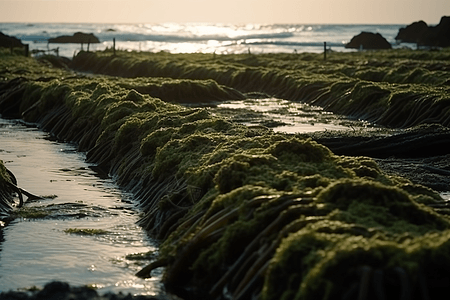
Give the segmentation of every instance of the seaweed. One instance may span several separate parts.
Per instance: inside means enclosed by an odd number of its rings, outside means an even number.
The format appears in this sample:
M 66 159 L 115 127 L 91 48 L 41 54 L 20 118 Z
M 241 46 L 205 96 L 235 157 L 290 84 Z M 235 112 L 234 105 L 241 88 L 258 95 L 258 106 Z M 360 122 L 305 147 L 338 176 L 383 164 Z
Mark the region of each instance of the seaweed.
M 13 197 L 12 193 L 13 193 L 9 185 L 11 183 L 11 179 L 10 174 L 7 170 L 2 160 L 0 160 L 0 216 L 7 216 L 11 211 L 13 207 L 12 205 Z
M 324 62 L 317 58 L 307 61 L 304 54 L 261 54 L 249 61 L 245 55 L 233 55 L 223 56 L 213 59 L 207 54 L 197 54 L 193 55 L 158 53 L 122 53 L 113 57 L 106 52 L 87 53 L 83 52 L 73 59 L 75 68 L 112 75 L 128 77 L 146 76 L 155 79 L 162 76 L 177 79 L 185 91 L 201 99 L 195 90 L 191 90 L 188 80 L 213 80 L 226 88 L 230 88 L 244 92 L 260 92 L 282 98 L 323 106 L 327 110 L 387 126 L 404 128 L 425 123 L 439 123 L 445 126 L 449 125 L 447 116 L 441 113 L 443 109 L 448 111 L 448 72 L 450 68 L 447 49 L 434 54 L 426 52 L 426 58 L 418 56 L 416 52 L 404 50 L 391 50 L 387 51 L 358 53 L 334 53 L 332 58 Z M 157 97 L 164 98 L 153 86 L 147 92 L 152 93 Z M 400 99 L 410 105 L 400 107 L 392 99 Z M 181 94 L 168 98 L 183 98 Z M 417 112 L 421 112 L 413 118 L 407 118 Z M 177 93 L 176 88 L 171 94 Z
M 331 299 L 389 291 L 394 297 L 403 293 L 433 295 L 433 272 L 444 277 L 450 266 L 448 253 L 450 222 L 447 216 L 434 209 L 433 205 L 445 203 L 438 193 L 400 177 L 387 174 L 369 157 L 339 155 L 307 136 L 276 133 L 266 128 L 250 128 L 213 115 L 206 109 L 177 105 L 183 99 L 208 99 L 215 93 L 222 99 L 248 92 L 262 92 L 323 105 L 328 108 L 402 127 L 425 122 L 447 124 L 448 89 L 439 85 L 410 83 L 398 85 L 381 80 L 381 68 L 399 67 L 389 55 L 405 56 L 389 51 L 382 54 L 370 53 L 341 54 L 323 64 L 311 55 L 214 56 L 205 54 L 177 55 L 162 53 L 121 53 L 113 57 L 108 53 L 81 53 L 73 60 L 76 67 L 115 75 L 152 77 L 146 78 L 82 77 L 60 77 L 46 81 L 36 79 L 33 72 L 19 80 L 5 82 L 0 103 L 20 101 L 16 109 L 26 119 L 36 122 L 59 138 L 83 144 L 89 160 L 95 162 L 116 178 L 117 182 L 134 193 L 142 214 L 139 224 L 162 241 L 158 259 L 137 273 L 142 277 L 150 276 L 153 269 L 165 266 L 163 282 L 169 287 L 191 291 L 196 297 L 246 299 Z M 420 71 L 405 73 L 409 80 L 426 77 L 428 61 L 419 61 Z M 6 97 L 17 89 L 22 91 L 21 98 Z M 366 65 L 370 68 L 363 74 L 358 70 Z
M 64 230 L 64 232 L 70 234 L 74 234 L 88 236 L 92 236 L 108 234 L 108 231 L 107 231 L 100 229 L 91 229 L 73 228 L 68 228 Z

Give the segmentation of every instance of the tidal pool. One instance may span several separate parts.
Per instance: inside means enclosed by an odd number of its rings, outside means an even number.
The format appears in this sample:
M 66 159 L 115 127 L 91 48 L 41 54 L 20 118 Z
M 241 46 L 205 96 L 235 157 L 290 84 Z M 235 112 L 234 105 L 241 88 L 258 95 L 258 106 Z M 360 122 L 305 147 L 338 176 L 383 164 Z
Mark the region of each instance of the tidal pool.
M 274 98 L 263 98 L 261 99 L 254 99 L 227 101 L 216 105 L 210 108 L 213 113 L 230 119 L 237 122 L 250 126 L 265 126 L 271 128 L 276 132 L 295 133 L 306 133 L 329 130 L 351 130 L 354 128 L 362 128 L 367 129 L 377 127 L 372 124 L 363 120 L 352 119 L 326 111 L 322 108 L 317 106 L 312 106 L 304 103 Z
M 16 218 L 3 229 L 3 241 L 0 240 L 0 291 L 23 289 L 35 286 L 39 288 L 54 280 L 64 281 L 76 286 L 89 285 L 96 288 L 99 293 L 116 292 L 151 295 L 159 295 L 164 293 L 159 274 L 155 272 L 153 278 L 145 280 L 137 278 L 133 275 L 152 258 L 151 253 L 157 251 L 157 245 L 135 222 L 140 218 L 133 202 L 132 195 L 118 188 L 111 178 L 97 170 L 94 165 L 85 162 L 85 155 L 76 151 L 76 145 L 53 141 L 48 134 L 18 121 L 0 119 L 0 158 L 16 177 L 20 187 L 37 195 L 44 196 L 44 200 L 26 202 L 23 209 L 19 210 L 21 217 Z M 136 260 L 133 253 L 150 253 L 145 260 Z

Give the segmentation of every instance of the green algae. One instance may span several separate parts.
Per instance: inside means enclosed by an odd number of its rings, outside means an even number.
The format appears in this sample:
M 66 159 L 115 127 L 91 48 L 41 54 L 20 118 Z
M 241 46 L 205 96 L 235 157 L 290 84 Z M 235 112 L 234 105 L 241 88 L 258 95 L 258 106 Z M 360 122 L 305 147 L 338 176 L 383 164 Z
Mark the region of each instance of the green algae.
M 46 217 L 50 215 L 50 213 L 44 209 L 36 207 L 23 207 L 13 212 L 13 217 L 17 217 L 27 219 L 41 219 Z
M 448 61 L 448 49 L 435 53 L 425 52 L 421 59 L 417 52 L 399 50 L 356 53 L 336 53 L 326 62 L 319 56 L 311 60 L 309 54 L 283 54 L 235 55 L 219 56 L 213 60 L 209 54 L 190 55 L 159 53 L 123 53 L 113 58 L 107 52 L 81 53 L 74 60 L 74 65 L 82 69 L 114 75 L 130 77 L 142 76 L 155 77 L 165 76 L 185 80 L 213 80 L 221 85 L 245 92 L 261 92 L 278 97 L 323 106 L 328 110 L 338 113 L 349 115 L 385 125 L 400 127 L 413 126 L 425 121 L 429 123 L 435 122 L 448 126 L 448 119 L 435 108 L 437 102 L 448 110 L 448 82 L 448 72 L 450 68 Z M 399 121 L 391 116 L 400 114 L 400 109 L 391 103 L 390 99 L 405 90 L 414 95 L 415 100 L 420 99 L 422 107 L 418 108 L 413 104 L 401 110 L 405 113 Z M 427 110 L 432 112 L 425 117 L 419 115 L 412 121 L 406 117 L 419 110 L 423 112 Z M 401 98 L 408 102 L 412 102 L 409 96 Z M 116 67 L 121 64 L 122 68 L 111 68 L 112 61 Z M 178 83 L 188 89 L 189 83 Z M 164 98 L 162 94 L 153 94 L 157 97 Z
M 3 184 L 7 181 L 10 181 L 10 177 L 4 164 L 2 160 L 0 160 L 0 183 Z
M 155 252 L 153 251 L 148 251 L 150 252 L 138 253 L 132 253 L 125 256 L 126 259 L 129 260 L 136 260 L 138 261 L 143 260 L 147 260 L 154 259 L 155 257 Z
M 10 175 L 2 160 L 0 160 L 0 216 L 4 217 L 4 213 L 8 213 L 12 210 L 12 206 L 10 202 L 14 199 L 13 198 L 12 193 L 15 192 L 11 189 L 10 184 L 13 183 L 14 178 L 13 180 Z
M 50 67 L 47 64 L 38 62 L 38 61 L 30 57 L 24 57 L 23 54 L 15 54 L 11 55 L 9 50 L 0 49 L 0 79 L 5 80 L 10 80 L 19 77 L 24 77 L 36 79 L 40 79 L 47 78 L 44 80 L 48 80 L 48 78 L 57 78 L 74 76 L 74 72 L 58 68 Z
M 91 229 L 73 228 L 69 228 L 64 230 L 65 233 L 72 234 L 82 235 L 91 236 L 101 235 L 108 234 L 109 232 L 105 230 L 99 229 Z
M 133 88 L 132 79 L 100 78 L 75 78 L 44 81 L 29 81 L 22 83 L 24 90 L 21 109 L 26 110 L 33 106 L 38 113 L 28 115 L 35 121 L 45 120 L 48 115 L 67 118 L 58 131 L 57 121 L 45 121 L 56 135 L 66 136 L 66 131 L 77 131 L 98 128 L 89 156 L 126 184 L 132 181 L 134 191 L 138 191 L 144 215 L 139 224 L 156 235 L 164 231 L 159 258 L 167 264 L 163 281 L 169 285 L 194 287 L 195 292 L 207 291 L 213 297 L 221 294 L 224 287 L 237 296 L 244 297 L 246 289 L 264 299 L 333 299 L 346 293 L 357 280 L 359 267 L 368 266 L 390 272 L 397 267 L 403 268 L 415 284 L 421 271 L 427 274 L 440 263 L 439 274 L 450 265 L 448 254 L 450 220 L 425 204 L 443 203 L 437 193 L 402 178 L 386 175 L 371 158 L 338 156 L 325 147 L 304 136 L 275 133 L 269 130 L 249 128 L 212 115 L 208 110 L 184 107 L 166 102 Z M 223 82 L 216 77 L 217 87 L 225 82 L 254 91 L 262 91 L 265 80 L 274 82 L 282 89 L 292 84 L 297 88 L 315 84 L 310 93 L 318 93 L 317 101 L 338 96 L 352 102 L 346 109 L 361 110 L 368 100 L 372 111 L 378 106 L 400 103 L 412 93 L 415 98 L 427 93 L 436 103 L 446 99 L 444 87 L 441 92 L 430 86 L 393 86 L 389 83 L 362 81 L 339 74 L 320 74 L 307 78 L 307 72 L 263 70 L 265 66 L 276 64 L 271 58 L 234 56 L 221 58 L 222 63 L 202 54 L 175 56 L 158 53 L 158 60 L 147 62 L 148 55 L 127 68 L 130 73 L 137 65 L 142 75 L 150 67 L 155 67 L 155 76 L 179 76 L 178 71 L 158 69 L 157 66 L 182 68 L 198 77 L 219 73 L 230 75 Z M 110 57 L 94 54 L 90 63 L 94 65 L 110 61 Z M 116 57 L 111 62 L 118 71 L 126 57 Z M 312 62 L 301 56 L 290 61 Z M 79 233 L 87 230 L 74 228 L 69 230 Z M 194 197 L 189 193 L 194 189 L 199 193 Z M 258 282 L 252 286 L 251 278 L 256 278 Z M 167 78 L 175 87 L 177 81 Z M 277 68 L 287 64 L 282 60 Z M 215 67 L 208 71 L 209 62 Z M 392 96 L 395 90 L 400 96 Z M 187 83 L 179 81 L 181 87 Z

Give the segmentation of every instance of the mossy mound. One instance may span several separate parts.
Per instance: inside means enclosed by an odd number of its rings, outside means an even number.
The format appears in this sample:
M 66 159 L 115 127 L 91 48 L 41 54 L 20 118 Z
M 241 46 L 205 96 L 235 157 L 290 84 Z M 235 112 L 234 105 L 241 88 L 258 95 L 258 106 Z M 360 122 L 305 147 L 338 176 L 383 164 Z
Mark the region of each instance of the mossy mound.
M 73 66 L 80 70 L 125 77 L 166 77 L 182 79 L 213 80 L 222 85 L 244 92 L 262 92 L 277 97 L 321 106 L 330 111 L 363 119 L 383 125 L 403 128 L 426 123 L 438 123 L 446 126 L 450 126 L 449 111 L 449 87 L 450 55 L 447 49 L 435 53 L 428 51 L 394 50 L 375 52 L 353 53 L 333 53 L 326 62 L 319 55 L 303 54 L 228 55 L 224 56 L 205 54 L 132 53 L 119 53 L 116 57 L 106 51 L 93 53 L 81 52 L 74 58 Z
M 355 290 L 367 294 L 377 291 L 365 282 L 372 280 L 394 295 L 402 292 L 415 293 L 414 286 L 432 295 L 434 270 L 440 275 L 448 272 L 450 263 L 448 253 L 450 221 L 447 216 L 436 212 L 430 205 L 444 203 L 438 193 L 400 177 L 385 175 L 372 159 L 360 156 L 352 157 L 336 155 L 326 147 L 305 136 L 276 133 L 265 128 L 249 128 L 212 115 L 207 109 L 189 108 L 166 102 L 131 89 L 133 80 L 101 77 L 88 78 L 76 77 L 32 81 L 34 74 L 30 78 L 5 82 L 0 101 L 0 108 L 5 107 L 29 121 L 36 122 L 62 139 L 78 142 L 80 149 L 87 151 L 88 159 L 98 163 L 117 179 L 118 183 L 135 193 L 144 217 L 138 223 L 152 234 L 162 239 L 159 259 L 138 273 L 147 277 L 155 267 L 166 266 L 163 281 L 170 287 L 192 291 L 196 297 L 246 299 L 256 296 L 265 299 L 333 299 L 348 295 L 355 298 Z M 367 95 L 375 103 L 385 103 L 377 95 L 391 95 L 388 85 L 380 85 L 348 78 L 341 82 L 313 81 L 324 76 L 296 79 L 284 71 L 256 70 L 243 65 L 247 63 L 257 64 L 258 57 L 249 62 L 240 56 L 223 59 L 236 59 L 236 64 L 229 67 L 229 72 L 240 71 L 227 77 L 232 86 L 247 86 L 250 91 L 264 90 L 264 75 L 281 88 L 302 80 L 310 82 L 301 93 L 313 99 L 315 93 L 332 91 L 345 94 L 350 87 L 357 107 L 364 107 L 360 95 Z M 159 54 L 168 58 L 153 62 L 172 66 L 184 63 L 187 70 L 193 73 L 206 71 L 199 63 L 193 70 L 189 60 L 205 56 L 200 55 L 184 56 L 186 60 L 171 61 L 171 55 Z M 191 81 L 167 79 L 174 86 L 191 86 Z M 221 87 L 204 78 L 196 78 L 201 85 Z M 226 64 L 216 63 L 221 66 L 211 72 L 227 72 Z M 155 84 L 151 87 L 164 96 L 162 85 Z M 119 62 L 121 58 L 104 56 L 104 59 Z M 20 92 L 20 97 L 13 97 L 13 92 Z

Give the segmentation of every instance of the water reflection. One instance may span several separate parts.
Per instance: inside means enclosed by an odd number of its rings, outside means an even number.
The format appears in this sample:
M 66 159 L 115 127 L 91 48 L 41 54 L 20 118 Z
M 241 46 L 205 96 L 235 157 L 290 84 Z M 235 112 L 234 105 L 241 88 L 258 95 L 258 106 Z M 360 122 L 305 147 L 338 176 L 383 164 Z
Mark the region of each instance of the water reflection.
M 367 129 L 375 126 L 365 121 L 350 119 L 344 116 L 331 113 L 318 106 L 312 106 L 304 103 L 274 98 L 264 98 L 262 99 L 250 99 L 224 102 L 210 108 L 213 113 L 230 119 L 236 122 L 251 126 L 260 125 L 272 128 L 275 132 L 298 133 L 304 133 L 329 130 L 353 130 L 353 128 L 362 128 Z
M 40 200 L 26 203 L 24 209 L 20 210 L 21 216 L 10 223 L 0 232 L 0 290 L 18 289 L 34 286 L 40 287 L 53 280 L 62 280 L 74 285 L 90 285 L 97 288 L 99 293 L 120 291 L 125 293 L 155 295 L 163 292 L 157 271 L 152 279 L 145 280 L 134 277 L 134 273 L 150 261 L 151 256 L 144 260 L 131 259 L 128 254 L 157 251 L 157 246 L 135 222 L 140 218 L 133 204 L 132 195 L 120 190 L 106 174 L 93 165 L 85 163 L 84 154 L 76 152 L 75 145 L 60 143 L 51 139 L 47 134 L 18 122 L 0 119 L 0 157 L 17 178 L 19 186 L 45 198 Z M 70 229 L 85 229 L 94 234 L 82 234 L 78 231 Z

